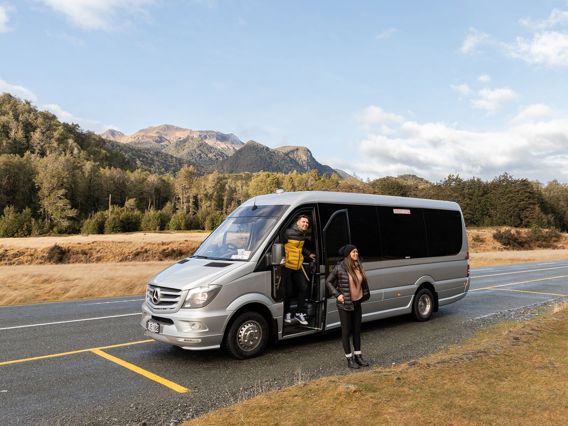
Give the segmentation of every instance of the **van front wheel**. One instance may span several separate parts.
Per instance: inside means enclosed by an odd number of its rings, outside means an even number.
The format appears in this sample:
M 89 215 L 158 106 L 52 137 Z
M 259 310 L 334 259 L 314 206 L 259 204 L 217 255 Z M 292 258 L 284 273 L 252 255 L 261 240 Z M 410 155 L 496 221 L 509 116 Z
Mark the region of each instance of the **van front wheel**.
M 421 288 L 416 294 L 413 303 L 413 308 L 412 312 L 414 317 L 416 321 L 425 321 L 429 320 L 432 315 L 434 308 L 434 298 L 432 292 L 427 288 Z
M 265 318 L 260 314 L 256 312 L 244 312 L 237 317 L 232 323 L 228 331 L 226 342 L 226 347 L 233 356 L 239 359 L 244 359 L 253 357 L 263 352 L 267 346 L 269 330 L 268 324 Z

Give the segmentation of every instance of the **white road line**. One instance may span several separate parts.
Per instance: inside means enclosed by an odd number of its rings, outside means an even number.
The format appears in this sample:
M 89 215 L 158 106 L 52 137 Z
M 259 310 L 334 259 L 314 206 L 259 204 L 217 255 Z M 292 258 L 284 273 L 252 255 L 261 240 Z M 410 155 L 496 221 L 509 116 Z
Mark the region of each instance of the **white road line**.
M 568 275 L 563 275 L 565 276 L 561 276 L 542 278 L 518 282 L 509 283 L 479 288 L 474 289 L 470 289 L 469 292 L 473 292 L 487 290 L 491 290 L 499 288 L 504 287 L 523 284 L 532 283 L 551 280 L 563 278 L 568 278 Z
M 489 277 L 516 274 L 535 272 L 545 271 L 559 269 L 567 269 L 568 265 L 564 266 L 562 266 L 547 268 L 536 269 L 530 270 L 523 270 L 508 272 L 492 274 L 480 275 L 474 276 L 473 274 L 470 278 L 472 279 Z
M 97 305 L 110 304 L 123 303 L 136 302 L 140 302 L 144 301 L 144 298 L 140 298 L 142 299 L 133 299 L 116 301 L 98 302 L 86 303 L 82 303 L 82 305 Z
M 124 317 L 130 316 L 141 315 L 141 312 L 136 313 L 124 314 L 109 316 L 88 318 L 72 320 L 44 323 L 32 324 L 15 326 L 7 327 L 0 328 L 0 331 L 5 330 L 9 330 L 16 329 L 37 327 L 42 326 L 62 324 L 78 322 L 106 319 Z

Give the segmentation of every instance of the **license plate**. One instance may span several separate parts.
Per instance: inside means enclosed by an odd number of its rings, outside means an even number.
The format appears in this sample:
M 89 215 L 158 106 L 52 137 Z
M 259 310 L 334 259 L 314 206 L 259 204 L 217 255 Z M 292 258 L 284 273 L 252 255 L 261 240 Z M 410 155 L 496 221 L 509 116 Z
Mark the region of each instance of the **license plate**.
M 147 330 L 153 333 L 159 333 L 160 331 L 160 324 L 157 322 L 150 320 L 147 323 Z

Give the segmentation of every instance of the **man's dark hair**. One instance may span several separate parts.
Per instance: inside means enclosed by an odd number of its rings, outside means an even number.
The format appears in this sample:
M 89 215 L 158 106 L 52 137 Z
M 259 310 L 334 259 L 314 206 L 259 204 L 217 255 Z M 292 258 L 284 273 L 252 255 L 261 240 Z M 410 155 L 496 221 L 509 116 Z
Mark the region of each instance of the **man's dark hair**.
M 301 214 L 297 216 L 296 221 L 297 223 L 300 219 L 304 218 L 308 220 L 308 222 L 310 221 L 309 217 L 305 214 Z

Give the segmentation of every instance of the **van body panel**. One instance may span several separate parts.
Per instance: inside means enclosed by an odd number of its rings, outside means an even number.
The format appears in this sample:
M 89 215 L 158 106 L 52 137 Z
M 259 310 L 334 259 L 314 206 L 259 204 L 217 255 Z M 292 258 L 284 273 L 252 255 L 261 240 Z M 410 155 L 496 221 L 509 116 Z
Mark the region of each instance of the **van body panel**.
M 410 258 L 407 253 L 385 252 L 365 262 L 365 251 L 360 254 L 370 288 L 370 299 L 362 305 L 363 322 L 411 313 L 416 292 L 422 285 L 432 285 L 438 306 L 452 303 L 464 297 L 469 290 L 467 237 L 462 213 L 458 204 L 453 202 L 364 194 L 312 191 L 258 196 L 240 205 L 218 229 L 228 229 L 207 238 L 198 249 L 198 255 L 187 258 L 160 272 L 149 283 L 140 323 L 149 337 L 159 341 L 194 350 L 220 347 L 230 324 L 238 312 L 246 311 L 248 306 L 261 305 L 267 309 L 269 324 L 276 324 L 278 340 L 315 333 L 339 327 L 340 323 L 335 298 L 325 298 L 325 279 L 337 259 L 336 248 L 330 251 L 326 238 L 335 238 L 334 244 L 345 237 L 352 244 L 352 229 L 359 229 L 359 240 L 368 242 L 368 232 L 364 225 L 353 225 L 350 217 L 374 207 L 378 226 L 374 232 L 380 240 L 376 243 L 382 253 L 383 236 L 380 223 L 381 217 L 395 217 L 389 230 L 396 230 L 401 222 L 395 216 L 411 210 L 413 215 L 423 215 L 425 226 L 430 226 L 424 238 L 435 243 L 423 253 L 407 252 L 411 256 L 432 256 Z M 317 252 L 317 276 L 312 282 L 306 304 L 310 304 L 313 321 L 308 327 L 285 331 L 283 294 L 280 267 L 269 264 L 272 244 L 280 241 L 283 230 L 291 224 L 298 212 L 306 212 L 311 215 L 313 228 L 312 242 Z M 188 295 L 212 288 L 217 292 L 206 305 L 200 308 L 183 306 Z M 343 234 L 332 231 L 324 234 L 324 228 L 335 212 L 343 212 L 343 225 L 348 230 Z M 151 303 L 156 287 L 165 298 L 178 298 L 167 308 Z M 237 247 L 247 236 L 255 242 L 248 247 Z M 461 249 L 457 234 L 461 221 Z M 406 242 L 420 239 L 407 234 Z M 158 333 L 149 331 L 149 320 L 154 331 L 159 323 Z M 451 218 L 452 227 L 445 227 L 447 217 Z M 436 240 L 436 231 L 447 238 Z M 210 253 L 218 253 L 215 259 Z M 320 210 L 324 218 L 320 220 Z

